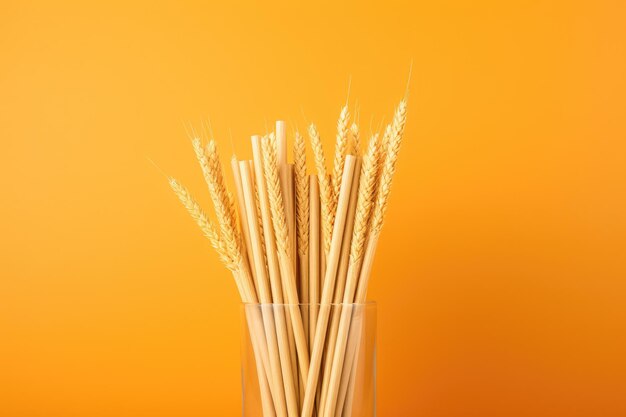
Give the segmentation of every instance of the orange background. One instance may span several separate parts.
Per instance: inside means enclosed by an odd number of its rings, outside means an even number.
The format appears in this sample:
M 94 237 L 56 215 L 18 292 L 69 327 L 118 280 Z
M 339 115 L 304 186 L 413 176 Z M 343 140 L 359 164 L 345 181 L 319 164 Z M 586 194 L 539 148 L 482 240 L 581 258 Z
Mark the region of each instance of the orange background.
M 364 132 L 388 119 L 403 94 L 410 62 L 414 62 L 406 136 L 369 295 L 379 303 L 379 416 L 625 416 L 626 412 L 626 45 L 623 1 L 460 1 L 330 5 L 180 2 L 41 3 L 3 1 L 0 12 L 0 417 L 72 416 L 239 416 L 239 308 L 234 284 L 147 156 L 184 182 L 207 207 L 209 202 L 183 125 L 210 119 L 225 160 L 230 153 L 229 129 L 240 157 L 249 157 L 248 138 L 279 117 L 302 128 L 306 118 L 319 122 L 328 148 L 351 75 L 351 105 L 358 103 Z

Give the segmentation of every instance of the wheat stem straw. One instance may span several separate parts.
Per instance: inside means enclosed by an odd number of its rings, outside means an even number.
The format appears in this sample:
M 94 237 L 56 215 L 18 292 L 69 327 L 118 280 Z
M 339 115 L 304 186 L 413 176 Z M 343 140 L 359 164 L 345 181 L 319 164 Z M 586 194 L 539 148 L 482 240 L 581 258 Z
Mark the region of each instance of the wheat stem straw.
M 345 164 L 341 187 L 333 229 L 331 245 L 327 261 L 320 308 L 312 351 L 309 377 L 307 381 L 301 417 L 311 417 L 317 384 L 320 371 L 320 367 L 332 299 L 345 223 L 347 213 L 355 161 L 354 156 L 347 156 Z
M 260 302 L 264 304 L 261 308 L 268 346 L 272 380 L 272 382 L 276 388 L 276 393 L 275 404 L 278 417 L 287 416 L 287 412 L 284 391 L 281 379 L 280 357 L 277 339 L 273 312 L 271 308 L 272 297 L 270 291 L 259 227 L 256 209 L 256 203 L 250 166 L 247 160 L 239 162 L 245 205 L 245 211 L 241 217 L 247 217 L 250 228 L 250 235 L 252 246 L 253 263 L 257 273 Z
M 301 307 L 301 312 L 303 323 L 303 327 L 308 349 L 310 344 L 309 335 L 309 309 L 307 305 L 309 301 L 308 262 L 309 207 L 308 184 L 308 179 L 306 175 L 306 151 L 304 138 L 296 131 L 294 145 L 294 164 L 290 164 L 290 178 L 294 184 L 290 187 L 290 191 L 295 194 L 295 198 L 290 199 L 295 203 L 295 212 L 293 217 L 295 221 L 293 229 L 297 236 L 297 242 L 293 241 L 292 251 L 296 264 L 296 273 L 299 292 L 299 301 L 305 305 Z M 303 398 L 305 380 L 301 377 L 299 381 L 299 387 L 300 399 Z
M 300 133 L 296 131 L 294 145 L 294 169 L 296 213 L 296 224 L 298 267 L 297 270 L 300 281 L 300 301 L 304 304 L 310 303 L 309 284 L 309 218 L 310 214 L 309 199 L 309 179 L 306 172 L 306 151 L 304 139 Z M 302 311 L 304 328 L 307 338 L 307 345 L 309 345 L 309 327 L 310 315 L 307 307 L 305 307 L 306 311 Z
M 269 203 L 264 171 L 261 138 L 255 135 L 251 139 L 256 183 L 262 220 L 267 262 L 273 301 L 276 305 L 274 309 L 282 375 L 289 417 L 298 416 L 298 401 L 295 386 L 295 367 L 292 363 L 291 357 L 290 338 L 287 321 L 285 311 L 282 305 L 284 301 L 279 265 Z
M 384 156 L 384 161 L 381 170 L 372 217 L 367 240 L 367 244 L 358 280 L 358 286 L 356 291 L 355 302 L 361 304 L 365 302 L 367 293 L 367 287 L 371 273 L 377 243 L 383 224 L 393 177 L 396 167 L 397 159 L 403 135 L 406 119 L 407 102 L 405 97 L 399 104 L 395 111 L 393 120 L 386 130 L 381 152 Z M 350 343 L 353 345 L 354 355 L 345 362 L 347 366 L 355 366 L 354 362 L 358 354 L 360 333 L 353 335 L 351 329 L 349 339 L 354 337 L 355 341 Z M 354 393 L 354 384 L 347 389 L 349 397 L 346 404 L 346 415 L 350 416 L 352 412 L 352 401 L 351 397 Z
M 257 220 L 258 225 L 252 226 L 257 233 L 255 241 L 259 247 L 253 256 L 251 248 L 247 251 L 249 265 L 255 264 L 252 269 L 255 285 L 259 290 L 259 300 L 263 303 L 271 303 L 271 296 L 267 287 L 267 266 L 265 256 L 265 247 L 259 217 L 258 196 L 254 185 L 254 168 L 251 160 L 240 162 L 247 167 L 245 175 L 247 199 L 244 196 L 244 204 L 240 207 L 241 219 L 247 219 L 252 214 Z M 274 312 L 265 306 L 261 313 L 268 346 L 269 364 L 270 368 L 267 373 L 268 384 L 265 388 L 270 390 L 274 403 L 275 410 L 271 409 L 271 415 L 277 414 L 277 417 L 288 417 L 285 405 L 284 385 L 281 380 L 281 368 L 279 362 L 279 354 L 276 337 L 276 329 L 274 323 Z M 246 244 L 250 244 L 250 227 L 246 224 L 248 228 L 244 230 L 248 239 Z M 232 163 L 236 165 L 237 161 L 233 155 Z M 241 173 L 238 169 L 233 171 L 236 175 Z M 262 277 L 260 283 L 256 276 Z M 242 229 L 245 222 L 241 221 Z M 253 313 L 258 316 L 258 310 Z M 254 261 L 249 257 L 255 256 Z M 259 271 L 257 275 L 254 271 Z M 254 192 L 254 198 L 251 197 Z
M 275 144 L 277 164 L 277 173 L 282 198 L 280 203 L 285 213 L 285 220 L 287 231 L 287 237 L 291 243 L 289 247 L 293 247 L 292 219 L 293 215 L 291 200 L 291 195 L 289 181 L 288 177 L 289 173 L 289 168 L 287 154 L 286 126 L 284 121 L 278 120 L 275 124 L 275 133 L 269 134 Z M 294 371 L 295 382 L 297 389 L 299 385 L 299 381 L 297 369 L 297 356 L 292 319 L 291 314 L 286 314 L 286 320 L 290 353 L 291 366 Z M 287 285 L 284 276 L 282 280 L 283 297 L 286 302 L 290 304 Z M 289 255 L 295 271 L 295 258 L 293 252 Z M 280 274 L 285 274 L 282 270 Z
M 253 352 L 256 364 L 257 376 L 261 397 L 262 412 L 264 417 L 277 417 L 275 406 L 276 402 L 274 392 L 271 387 L 275 386 L 271 382 L 271 375 L 268 367 L 264 369 L 263 362 L 263 353 L 259 347 L 264 345 L 263 334 L 263 330 L 260 324 L 260 320 L 257 314 L 246 311 L 246 316 L 251 337 Z
M 364 241 L 368 226 L 370 214 L 374 196 L 378 169 L 379 151 L 378 135 L 374 135 L 369 143 L 366 155 L 364 159 L 359 186 L 356 220 L 351 243 L 347 276 L 345 289 L 341 295 L 344 306 L 341 312 L 341 317 L 338 321 L 338 327 L 331 330 L 336 330 L 335 347 L 328 349 L 329 355 L 334 356 L 329 360 L 328 384 L 326 397 L 323 403 L 324 415 L 333 416 L 341 381 L 345 352 L 352 313 L 352 305 L 360 268 L 360 261 L 362 257 Z
M 309 352 L 311 355 L 311 350 L 315 335 L 319 311 L 319 307 L 321 286 L 321 278 L 324 272 L 322 263 L 324 254 L 321 238 L 322 231 L 321 228 L 320 195 L 318 178 L 314 173 L 310 177 L 310 274 L 309 278 L 310 288 L 310 323 Z M 316 405 L 313 416 L 317 416 L 317 405 L 319 401 L 316 395 Z
M 355 382 L 357 370 L 357 364 L 362 332 L 362 325 L 358 325 L 357 321 L 354 317 L 351 321 L 345 360 L 344 361 L 340 384 L 339 391 L 334 417 L 353 416 L 353 403 L 355 387 Z M 357 308 L 365 309 L 365 306 L 357 306 Z
M 295 207 L 293 189 L 293 166 L 288 163 L 288 149 L 286 133 L 286 122 L 278 120 L 276 124 L 275 136 L 276 140 L 277 160 L 278 171 L 286 219 L 288 234 L 290 241 L 290 246 L 292 249 L 292 254 L 291 258 L 295 265 Z
M 357 202 L 361 162 L 360 158 L 356 158 L 348 212 L 345 226 L 343 236 L 340 259 L 335 286 L 333 301 L 333 306 L 331 313 L 330 325 L 328 330 L 324 364 L 320 409 L 324 409 L 333 361 L 333 357 L 339 324 L 340 314 L 343 308 L 341 304 L 343 297 L 346 281 L 351 242 L 355 220 L 355 213 Z
M 300 371 L 298 367 L 298 362 L 296 345 L 293 326 L 291 313 L 287 306 L 289 304 L 285 280 L 283 278 L 282 283 L 283 294 L 285 306 L 281 307 L 285 310 L 285 318 L 289 351 L 289 358 L 291 362 L 290 369 L 292 369 L 292 374 L 295 391 L 295 396 L 297 403 L 297 409 L 300 405 L 300 393 L 299 389 L 300 377 Z M 283 274 L 280 256 L 278 260 L 279 269 L 281 270 L 281 274 Z
M 294 371 L 294 383 L 296 387 L 296 394 L 299 406 L 300 402 L 300 394 L 301 376 L 299 371 L 297 353 L 292 318 L 290 313 L 286 314 L 286 319 L 290 352 L 290 357 L 292 364 L 292 368 Z M 283 286 L 283 296 L 286 303 L 289 303 L 288 284 L 284 278 L 282 282 Z M 296 288 L 296 294 L 297 292 L 297 278 L 295 275 L 295 266 L 294 262 L 293 251 L 291 251 L 289 258 L 294 271 L 294 284 Z M 280 261 L 280 256 L 279 259 L 279 266 L 281 269 L 281 274 L 284 274 Z M 288 232 L 290 228 L 290 223 L 286 223 Z M 289 233 L 288 238 L 291 242 L 291 236 Z M 283 204 L 287 204 L 285 201 Z
M 317 176 L 313 174 L 309 176 L 309 194 L 310 202 L 309 204 L 310 214 L 309 251 L 309 293 L 310 307 L 309 330 L 309 346 L 313 343 L 319 307 L 320 273 L 320 215 L 319 186 Z
M 280 120 L 275 122 L 275 134 L 277 158 L 277 166 L 281 192 L 283 197 L 282 203 L 286 214 L 285 218 L 287 226 L 288 236 L 292 250 L 290 258 L 292 260 L 294 272 L 296 269 L 295 231 L 295 217 L 293 195 L 293 177 L 290 164 L 288 164 L 288 150 L 286 134 L 286 123 Z M 287 314 L 287 320 L 292 366 L 294 370 L 297 369 L 297 355 L 293 331 L 293 325 L 291 316 Z M 283 280 L 283 288 L 285 301 L 289 299 L 286 286 Z M 295 382 L 299 389 L 300 379 L 296 378 Z M 296 289 L 299 284 L 296 278 Z
M 293 381 L 295 389 L 295 394 L 298 410 L 301 406 L 300 383 L 301 379 L 300 368 L 299 368 L 296 344 L 291 311 L 288 306 L 289 304 L 287 299 L 284 300 L 286 304 L 282 307 L 285 311 L 285 315 L 287 330 L 288 341 L 290 352 L 291 368 L 293 371 Z M 279 267 L 280 265 L 280 259 L 279 261 Z
M 284 405 L 281 406 L 279 393 L 283 389 L 276 385 L 271 367 L 267 362 L 271 362 L 267 358 L 263 359 L 265 354 L 269 356 L 265 345 L 263 324 L 261 322 L 260 312 L 256 308 L 255 304 L 249 304 L 250 308 L 244 307 L 252 344 L 256 365 L 261 397 L 262 412 L 264 417 L 277 417 L 284 416 Z M 262 366 L 265 361 L 265 366 Z
M 298 296 L 295 283 L 295 273 L 291 259 L 286 220 L 278 176 L 275 142 L 270 137 L 262 141 L 265 175 L 272 214 L 272 220 L 278 251 L 278 258 L 284 285 L 287 293 L 290 313 L 292 324 L 301 376 L 306 382 L 309 369 L 309 357 L 299 305 Z
M 295 169 L 294 164 L 289 163 L 287 166 L 287 193 L 286 208 L 290 214 L 287 218 L 291 253 L 290 258 L 292 262 L 296 292 L 298 296 L 298 303 L 303 302 L 300 295 L 301 279 L 298 273 L 298 261 L 299 257 L 297 251 L 296 227 L 295 196 Z M 306 319 L 303 308 L 299 313 L 302 318 L 304 337 L 306 344 L 308 354 L 308 329 Z M 304 389 L 304 381 L 302 377 L 302 373 L 298 372 L 299 377 L 298 381 L 299 395 L 298 399 L 300 404 Z
M 253 262 L 251 252 L 252 254 L 252 249 L 250 239 L 250 234 L 247 216 L 243 215 L 246 213 L 239 164 L 239 162 L 233 154 L 231 161 L 231 166 L 233 174 L 240 214 L 240 225 L 245 245 L 245 253 L 244 255 L 247 259 L 251 266 Z M 202 160 L 203 159 L 202 152 L 203 150 L 201 145 L 198 147 L 194 144 L 199 161 L 203 171 L 205 170 Z M 252 275 L 256 289 L 258 287 L 258 282 L 255 269 L 253 267 L 252 271 Z
M 254 191 L 255 203 L 255 211 L 257 219 L 257 223 L 259 228 L 263 260 L 266 270 L 269 268 L 267 261 L 265 239 L 265 235 L 263 227 L 262 217 L 260 205 L 260 200 L 258 188 L 256 186 L 256 176 L 254 164 L 252 160 L 249 160 L 248 163 L 250 169 Z M 269 269 L 268 271 L 268 277 L 269 275 Z

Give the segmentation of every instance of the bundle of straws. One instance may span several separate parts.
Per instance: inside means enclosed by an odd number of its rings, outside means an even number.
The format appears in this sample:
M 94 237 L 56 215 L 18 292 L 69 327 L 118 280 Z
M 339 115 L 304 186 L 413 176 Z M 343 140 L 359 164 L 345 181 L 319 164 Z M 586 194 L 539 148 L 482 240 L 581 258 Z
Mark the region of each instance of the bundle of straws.
M 239 160 L 234 155 L 231 164 L 236 191 L 234 195 L 227 189 L 216 144 L 212 139 L 205 145 L 199 137 L 192 137 L 192 144 L 210 193 L 217 222 L 212 222 L 187 189 L 175 179 L 169 178 L 171 187 L 232 274 L 243 302 L 264 305 L 285 305 L 284 309 L 247 309 L 247 317 L 255 358 L 264 417 L 333 416 L 352 415 L 343 407 L 349 387 L 354 353 L 348 346 L 352 305 L 365 303 L 374 256 L 384 218 L 406 119 L 407 103 L 405 97 L 397 106 L 392 120 L 381 135 L 373 133 L 362 152 L 358 125 L 352 122 L 347 106 L 342 107 L 338 121 L 332 173 L 327 171 L 325 155 L 318 130 L 313 123 L 307 128 L 317 174 L 307 174 L 305 138 L 298 132 L 294 134 L 293 163 L 288 163 L 286 126 L 283 121 L 276 122 L 275 131 L 262 136 L 251 136 L 253 160 Z M 337 305 L 344 306 L 340 314 L 333 307 Z

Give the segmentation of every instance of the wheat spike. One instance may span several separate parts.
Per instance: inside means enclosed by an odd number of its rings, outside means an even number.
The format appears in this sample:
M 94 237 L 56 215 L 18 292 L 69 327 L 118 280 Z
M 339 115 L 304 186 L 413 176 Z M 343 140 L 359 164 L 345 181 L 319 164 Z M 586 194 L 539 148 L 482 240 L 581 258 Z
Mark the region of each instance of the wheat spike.
M 385 213 L 387 208 L 387 204 L 397 160 L 406 121 L 406 99 L 403 99 L 399 104 L 394 115 L 394 118 L 384 135 L 388 137 L 386 143 L 383 140 L 382 149 L 384 156 L 384 161 L 381 170 L 375 206 L 372 219 L 371 230 L 371 234 L 379 234 L 382 227 Z
M 237 271 L 238 264 L 228 251 L 218 232 L 199 205 L 184 186 L 182 186 L 175 178 L 170 178 L 169 182 L 172 189 L 191 216 L 197 223 L 205 237 L 209 240 L 212 246 L 217 252 L 220 258 L 230 271 Z
M 349 149 L 350 149 L 348 153 L 352 154 L 356 156 L 360 156 L 360 134 L 358 125 L 355 123 L 353 123 L 350 128 L 350 145 Z
M 324 249 L 327 254 L 330 246 L 334 221 L 335 209 L 336 204 L 334 201 L 332 189 L 326 169 L 326 163 L 323 149 L 318 131 L 314 124 L 311 124 L 309 128 L 309 134 L 315 158 L 315 164 L 317 169 L 320 193 L 323 239 Z
M 365 244 L 372 207 L 374 203 L 380 158 L 380 143 L 378 135 L 374 134 L 370 139 L 366 153 L 363 159 L 359 181 L 359 192 L 357 200 L 357 205 L 354 229 L 351 243 L 350 258 L 350 263 L 356 263 L 362 258 Z
M 210 186 L 211 178 L 211 171 L 209 167 L 209 164 L 201 139 L 196 136 L 192 141 L 192 145 L 203 174 L 203 176 L 208 186 Z
M 300 133 L 296 131 L 294 146 L 295 187 L 296 195 L 296 213 L 297 235 L 297 243 L 298 253 L 302 256 L 306 256 L 308 252 L 309 238 L 309 182 L 306 170 L 306 148 L 304 139 Z
M 392 136 L 392 125 L 391 123 L 386 126 L 382 141 L 381 146 L 382 149 L 386 149 L 387 146 L 391 136 Z
M 350 115 L 347 106 L 344 106 L 341 111 L 337 124 L 337 130 L 335 150 L 334 161 L 334 166 L 332 178 L 333 199 L 337 199 L 339 194 L 343 170 L 348 147 L 348 124 Z
M 287 227 L 280 182 L 278 174 L 278 168 L 276 144 L 276 140 L 274 135 L 270 133 L 270 137 L 262 139 L 263 163 L 272 215 L 272 219 L 276 240 L 278 250 L 285 254 L 290 254 L 290 251 Z
M 255 196 L 255 201 L 257 220 L 258 224 L 261 243 L 262 251 L 264 262 L 265 267 L 267 268 L 267 261 L 266 242 L 265 244 L 262 216 L 260 204 L 260 199 L 258 189 L 255 184 L 254 188 Z
M 236 232 L 235 220 L 236 216 L 234 199 L 232 195 L 226 191 L 224 184 L 223 175 L 214 141 L 210 141 L 207 145 L 207 149 L 205 150 L 199 138 L 193 138 L 192 143 L 197 159 L 199 163 L 205 180 L 208 186 L 222 232 L 225 236 L 227 241 L 234 238 L 228 236 L 228 231 L 223 230 L 227 227 Z M 231 250 L 235 249 L 231 241 Z M 222 226 L 223 222 L 231 225 L 226 225 Z M 237 246 L 237 250 L 241 249 Z
M 208 185 L 209 191 L 220 227 L 222 238 L 226 246 L 233 257 L 240 261 L 242 256 L 241 241 L 241 237 L 238 231 L 236 223 L 236 212 L 234 200 L 232 196 L 226 189 L 221 165 L 215 142 L 212 140 L 206 145 L 206 151 L 203 155 L 206 160 L 206 164 L 207 174 L 205 178 Z
M 234 230 L 236 231 L 241 230 L 237 228 L 237 210 L 235 204 L 236 204 L 234 196 L 232 192 L 230 191 L 226 191 L 228 204 L 227 207 L 229 210 L 229 214 L 228 212 L 229 219 L 233 224 Z

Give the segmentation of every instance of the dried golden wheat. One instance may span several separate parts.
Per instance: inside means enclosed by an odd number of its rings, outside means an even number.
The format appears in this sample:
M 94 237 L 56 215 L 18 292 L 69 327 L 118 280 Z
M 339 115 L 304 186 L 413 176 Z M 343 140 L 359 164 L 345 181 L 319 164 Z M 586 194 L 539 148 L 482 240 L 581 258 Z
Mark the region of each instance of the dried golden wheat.
M 300 133 L 296 131 L 294 146 L 295 187 L 296 201 L 297 248 L 300 256 L 304 256 L 308 253 L 309 239 L 309 182 L 306 170 L 306 149 L 304 139 Z
M 241 236 L 237 228 L 235 213 L 236 213 L 234 200 L 226 189 L 221 165 L 217 148 L 215 143 L 212 139 L 206 146 L 207 171 L 208 170 L 207 180 L 209 191 L 214 207 L 217 219 L 220 226 L 221 234 L 226 246 L 233 257 L 237 258 L 237 261 L 241 261 Z
M 385 133 L 389 132 L 387 142 L 382 144 L 382 151 L 384 154 L 384 160 L 381 171 L 371 227 L 371 233 L 376 234 L 380 233 L 387 207 L 388 199 L 395 170 L 398 154 L 402 140 L 403 133 L 406 120 L 406 99 L 403 99 L 397 107 L 393 120 Z
M 315 158 L 315 164 L 317 169 L 320 192 L 322 223 L 323 246 L 326 253 L 328 253 L 330 246 L 334 221 L 335 208 L 336 204 L 334 201 L 332 189 L 326 169 L 326 164 L 324 152 L 319 133 L 314 124 L 311 124 L 309 128 L 309 134 Z
M 332 177 L 332 184 L 333 198 L 337 199 L 339 194 L 341 183 L 343 170 L 348 147 L 348 124 L 350 115 L 347 106 L 344 106 L 341 111 L 337 124 L 337 130 L 334 159 L 334 165 Z
M 200 206 L 185 187 L 180 184 L 176 179 L 170 177 L 169 182 L 172 189 L 191 216 L 196 222 L 204 235 L 209 241 L 218 254 L 223 263 L 232 271 L 236 270 L 238 266 L 238 262 L 232 257 L 219 235 L 219 234 Z
M 273 225 L 277 247 L 280 252 L 284 254 L 289 254 L 290 250 L 285 212 L 278 170 L 276 140 L 274 135 L 270 133 L 270 137 L 262 139 L 263 161 L 265 177 L 267 186 Z
M 362 258 L 372 209 L 374 203 L 379 166 L 380 156 L 380 143 L 378 135 L 374 134 L 370 139 L 366 153 L 363 159 L 359 181 L 359 186 L 355 222 L 351 245 L 350 258 L 350 263 L 356 263 Z

